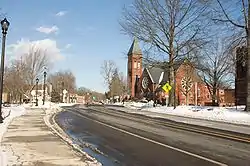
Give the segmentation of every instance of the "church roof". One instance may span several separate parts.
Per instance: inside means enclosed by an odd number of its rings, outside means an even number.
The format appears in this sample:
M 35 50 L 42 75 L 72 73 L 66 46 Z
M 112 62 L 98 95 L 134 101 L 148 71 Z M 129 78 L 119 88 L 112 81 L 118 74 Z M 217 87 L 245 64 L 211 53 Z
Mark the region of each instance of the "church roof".
M 134 38 L 133 42 L 129 50 L 128 55 L 128 56 L 134 54 L 142 54 L 142 52 L 140 48 L 139 43 L 137 38 Z
M 169 68 L 166 66 L 168 66 L 168 62 L 158 62 L 160 63 L 152 64 L 149 66 L 145 68 L 148 73 L 148 74 L 150 78 L 153 83 L 158 83 L 162 85 L 166 83 L 167 81 L 168 83 L 169 75 Z M 174 65 L 177 70 L 181 65 L 182 63 L 183 65 L 184 60 L 178 60 L 174 62 Z
M 168 77 L 168 73 L 162 69 L 158 67 L 152 67 L 145 69 L 147 70 L 152 82 L 155 83 L 161 83 L 167 81 Z

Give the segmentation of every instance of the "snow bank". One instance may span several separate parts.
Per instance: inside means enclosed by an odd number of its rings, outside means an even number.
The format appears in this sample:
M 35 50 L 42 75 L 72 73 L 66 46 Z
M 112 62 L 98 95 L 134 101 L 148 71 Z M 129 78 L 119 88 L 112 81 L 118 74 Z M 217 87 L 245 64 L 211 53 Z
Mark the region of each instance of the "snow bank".
M 125 107 L 133 109 L 140 109 L 149 108 L 153 108 L 153 101 L 151 101 L 147 103 L 137 102 L 125 102 L 124 105 Z
M 26 109 L 22 106 L 17 106 L 19 105 L 13 106 L 13 105 L 10 107 L 4 107 L 2 111 L 3 111 L 2 115 L 4 118 L 4 122 L 0 124 L 0 142 L 1 144 L 2 140 L 4 134 L 7 130 L 8 126 L 14 118 L 22 115 L 26 113 Z M 6 156 L 5 152 L 1 149 L 1 145 L 0 147 L 0 165 L 3 166 L 7 165 Z
M 94 158 L 89 155 L 84 151 L 83 151 L 81 147 L 80 147 L 72 141 L 72 140 L 63 130 L 55 121 L 53 117 L 55 114 L 63 110 L 60 108 L 63 106 L 71 106 L 75 104 L 76 103 L 58 103 L 60 104 L 51 103 L 49 109 L 44 110 L 46 111 L 46 115 L 44 117 L 44 121 L 47 126 L 52 129 L 54 133 L 64 140 L 64 141 L 70 145 L 76 150 L 81 152 L 89 161 L 86 161 L 84 162 L 90 166 L 102 166 L 102 164 L 100 163 Z M 52 119 L 53 124 L 51 124 L 50 119 Z
M 246 112 L 243 112 L 245 106 L 229 107 L 222 107 L 202 106 L 179 106 L 175 109 L 172 107 L 163 106 L 157 107 L 153 107 L 153 102 L 145 103 L 136 102 L 133 102 L 129 103 L 125 103 L 124 106 L 130 109 L 134 109 L 144 111 L 154 112 L 158 113 L 165 114 L 180 116 L 193 118 L 209 120 L 223 122 L 238 124 L 246 125 L 250 125 L 250 113 Z
M 57 109 L 61 109 L 62 106 L 71 106 L 77 103 L 61 103 L 45 102 L 44 106 L 42 102 L 41 102 L 37 104 L 39 105 L 37 106 L 35 106 L 35 103 L 24 104 L 23 106 L 26 108 L 37 108 L 46 109 L 46 113 L 53 111 Z
M 145 103 L 141 102 L 123 102 L 125 103 L 119 102 L 115 102 L 117 103 L 106 104 L 109 106 L 124 106 L 128 108 L 135 109 L 149 108 L 153 107 L 153 102 L 147 102 L 149 103 L 143 102 Z

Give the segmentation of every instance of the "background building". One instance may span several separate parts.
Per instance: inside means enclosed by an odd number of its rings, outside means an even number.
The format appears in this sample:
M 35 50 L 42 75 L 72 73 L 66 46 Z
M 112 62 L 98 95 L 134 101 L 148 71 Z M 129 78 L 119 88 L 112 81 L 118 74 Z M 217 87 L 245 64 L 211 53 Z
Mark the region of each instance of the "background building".
M 128 55 L 128 61 L 127 68 L 128 66 L 127 72 L 128 70 L 127 77 L 128 75 L 127 79 L 128 83 L 129 94 L 131 97 L 135 97 L 136 94 L 135 91 L 138 91 L 136 84 L 137 84 L 138 80 L 141 76 L 142 72 L 142 52 L 139 46 L 138 40 L 135 38 L 129 50 Z
M 166 63 L 161 65 L 160 63 L 156 66 L 151 66 L 147 67 L 142 70 L 142 53 L 137 40 L 135 39 L 129 51 L 128 56 L 128 87 L 131 93 L 130 93 L 132 97 L 141 98 L 145 97 L 150 100 L 155 99 L 158 101 L 168 101 L 168 93 L 161 88 L 168 82 L 169 78 L 169 74 L 168 68 Z M 176 70 L 175 74 L 176 78 L 176 97 L 177 105 L 212 105 L 212 97 L 209 91 L 209 88 L 202 78 L 198 74 L 196 68 L 187 60 L 180 61 L 176 61 L 174 64 Z M 230 106 L 234 105 L 235 97 L 234 93 L 232 89 L 217 89 L 217 98 L 216 102 L 222 106 Z

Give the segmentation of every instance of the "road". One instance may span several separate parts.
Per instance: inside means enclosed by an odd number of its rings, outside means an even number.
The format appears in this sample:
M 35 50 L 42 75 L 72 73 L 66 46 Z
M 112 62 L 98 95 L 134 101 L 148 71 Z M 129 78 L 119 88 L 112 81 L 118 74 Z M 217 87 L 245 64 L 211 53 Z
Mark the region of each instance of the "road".
M 138 115 L 133 115 L 122 112 L 112 110 L 102 107 L 95 107 L 86 108 L 68 107 L 67 106 L 66 111 L 62 112 L 55 117 L 57 123 L 80 144 L 82 144 L 84 150 L 88 152 L 99 160 L 105 165 L 112 166 L 112 165 L 131 166 L 161 166 L 182 165 L 189 166 L 200 165 L 204 166 L 217 165 L 230 165 L 245 166 L 250 165 L 250 144 L 221 138 L 209 135 L 184 130 L 172 127 L 165 122 L 158 119 L 151 118 Z M 97 153 L 92 153 L 93 150 Z M 83 143 L 88 142 L 89 144 Z

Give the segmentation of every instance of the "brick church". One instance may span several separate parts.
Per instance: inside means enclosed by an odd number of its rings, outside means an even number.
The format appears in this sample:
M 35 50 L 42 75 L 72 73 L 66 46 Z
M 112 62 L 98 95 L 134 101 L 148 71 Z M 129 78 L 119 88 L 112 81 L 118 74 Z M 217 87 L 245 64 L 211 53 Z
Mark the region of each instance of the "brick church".
M 168 82 L 169 78 L 168 70 L 166 67 L 156 66 L 150 66 L 143 68 L 142 61 L 143 55 L 139 45 L 139 41 L 135 38 L 128 52 L 127 73 L 127 78 L 129 91 L 129 95 L 133 98 L 138 98 L 136 99 L 144 98 L 151 99 L 155 98 L 158 100 L 168 100 L 168 93 L 161 88 Z M 198 75 L 197 72 L 190 62 L 182 60 L 182 61 L 175 62 L 176 70 L 176 96 L 177 105 L 210 105 L 212 102 L 212 98 L 209 92 L 207 85 L 203 81 Z M 218 90 L 219 101 L 220 105 L 234 105 L 235 100 L 234 97 L 234 91 L 230 90 Z

